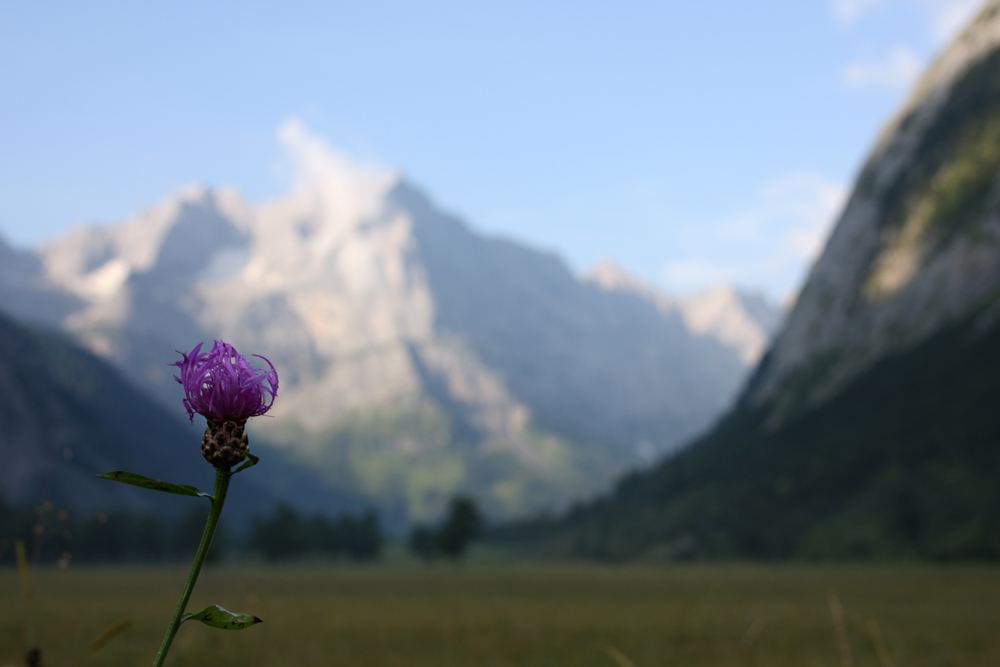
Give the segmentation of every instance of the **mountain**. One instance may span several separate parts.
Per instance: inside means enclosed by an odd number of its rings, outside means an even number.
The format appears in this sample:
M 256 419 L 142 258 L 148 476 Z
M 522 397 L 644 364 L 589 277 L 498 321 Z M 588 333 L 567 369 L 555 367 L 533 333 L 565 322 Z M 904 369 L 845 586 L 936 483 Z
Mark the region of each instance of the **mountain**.
M 803 409 L 823 402 L 881 359 L 913 348 L 947 326 L 966 318 L 972 310 L 992 302 L 998 285 L 997 208 L 1000 197 L 997 169 L 1000 159 L 1000 80 L 996 73 L 1000 27 L 996 4 L 991 2 L 972 26 L 931 66 L 900 113 L 888 125 L 856 182 L 853 195 L 822 256 L 816 263 L 780 338 L 756 377 L 746 399 L 752 406 L 767 407 L 770 423 L 776 426 Z
M 604 290 L 631 294 L 653 304 L 664 313 L 679 314 L 691 334 L 711 338 L 735 350 L 746 365 L 752 367 L 757 363 L 781 324 L 783 314 L 760 293 L 743 291 L 729 284 L 721 284 L 707 291 L 684 297 L 674 297 L 657 289 L 609 261 L 598 263 L 584 278 Z
M 741 291 L 730 285 L 724 284 L 706 292 L 687 297 L 681 303 L 683 315 L 690 329 L 698 334 L 710 336 L 737 349 L 743 361 L 749 366 L 755 366 L 778 331 L 783 321 L 783 312 L 776 308 L 760 293 Z
M 559 552 L 611 558 L 741 557 L 994 559 L 1000 557 L 1000 410 L 995 409 L 1000 390 L 1000 1 L 990 0 L 979 16 L 930 68 L 898 115 L 888 124 L 857 179 L 850 200 L 786 322 L 735 405 L 710 432 L 652 470 L 625 477 L 610 495 L 575 509 L 560 523 L 542 522 L 510 530 L 510 535 Z
M 560 506 L 604 487 L 621 471 L 670 450 L 706 426 L 733 397 L 763 336 L 748 307 L 741 326 L 718 329 L 719 315 L 710 313 L 701 329 L 691 326 L 685 303 L 666 304 L 666 297 L 632 279 L 629 287 L 575 277 L 559 258 L 506 240 L 482 236 L 438 208 L 396 172 L 357 165 L 338 156 L 293 123 L 282 134 L 303 170 L 299 183 L 289 194 L 253 207 L 232 190 L 190 187 L 119 225 L 82 227 L 40 248 L 20 281 L 57 287 L 71 305 L 52 309 L 45 315 L 175 412 L 180 411 L 166 362 L 198 342 L 222 337 L 246 353 L 266 354 L 278 368 L 282 382 L 272 419 L 255 421 L 254 436 L 321 477 L 326 487 L 377 500 L 383 507 L 419 518 L 435 515 L 454 491 L 471 491 L 498 517 Z
M 158 478 L 210 486 L 213 480 L 210 466 L 200 457 L 199 432 L 176 419 L 150 400 L 137 393 L 109 365 L 56 335 L 25 328 L 0 315 L 0 383 L 5 389 L 0 415 L 0 494 L 9 502 L 51 501 L 62 507 L 70 507 L 88 511 L 126 506 L 139 509 L 170 508 L 180 504 L 175 498 L 93 478 L 95 474 L 124 468 Z
M 0 312 L 15 313 L 21 318 L 48 328 L 59 328 L 64 318 L 72 311 L 82 306 L 82 302 L 73 295 L 47 279 L 43 270 L 40 259 L 33 253 L 14 249 L 0 235 Z
M 200 443 L 205 424 L 202 418 L 194 425 L 177 417 L 129 383 L 107 362 L 73 344 L 62 335 L 18 324 L 0 312 L 0 386 L 6 388 L 0 414 L 0 502 L 19 504 L 49 501 L 60 507 L 86 512 L 124 508 L 174 513 L 187 510 L 196 501 L 93 478 L 96 474 L 123 469 L 155 478 L 212 489 L 213 469 L 201 456 Z M 227 523 L 242 528 L 253 513 L 269 510 L 277 501 L 294 501 L 304 508 L 357 513 L 372 505 L 362 498 L 334 492 L 278 452 L 265 452 L 252 440 L 251 449 L 263 455 L 260 467 L 242 473 L 230 492 L 232 512 L 227 512 Z M 400 520 L 391 514 L 384 517 L 390 525 Z M 182 393 L 178 386 L 173 400 L 179 405 Z

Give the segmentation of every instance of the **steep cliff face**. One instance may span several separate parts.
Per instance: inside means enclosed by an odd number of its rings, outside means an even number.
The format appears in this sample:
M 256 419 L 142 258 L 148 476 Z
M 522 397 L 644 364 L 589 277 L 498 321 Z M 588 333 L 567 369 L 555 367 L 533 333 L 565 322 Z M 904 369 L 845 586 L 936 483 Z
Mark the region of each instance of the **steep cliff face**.
M 752 328 L 721 337 L 712 326 L 718 312 L 692 327 L 682 306 L 652 291 L 577 279 L 558 258 L 508 241 L 483 237 L 440 210 L 393 171 L 362 167 L 342 159 L 295 127 L 288 129 L 305 169 L 293 192 L 257 207 L 248 205 L 233 191 L 189 188 L 118 226 L 81 228 L 41 248 L 36 261 L 39 278 L 60 288 L 77 306 L 50 315 L 91 350 L 116 364 L 130 380 L 179 411 L 166 362 L 198 342 L 219 336 L 245 351 L 266 353 L 282 374 L 281 396 L 270 418 L 254 427 L 269 440 L 322 476 L 330 487 L 364 495 L 417 517 L 430 516 L 457 489 L 473 490 L 493 513 L 504 515 L 560 505 L 606 485 L 620 471 L 674 447 L 706 425 L 731 398 L 747 369 L 746 335 L 765 336 Z
M 579 507 L 561 522 L 513 529 L 507 533 L 560 552 L 609 558 L 724 557 L 846 559 L 889 558 L 1000 559 L 996 528 L 1000 515 L 1000 314 L 1000 2 L 994 0 L 931 68 L 901 112 L 885 130 L 858 179 L 851 199 L 778 337 L 735 406 L 713 430 L 653 470 L 628 476 L 609 496 Z
M 1000 46 L 1000 4 L 990 1 L 981 14 L 928 71 L 896 118 L 888 125 L 858 179 L 844 213 L 807 282 L 774 347 L 756 373 L 745 402 L 768 412 L 770 427 L 775 427 L 831 398 L 857 376 L 884 357 L 910 349 L 977 309 L 991 310 L 1000 289 Z

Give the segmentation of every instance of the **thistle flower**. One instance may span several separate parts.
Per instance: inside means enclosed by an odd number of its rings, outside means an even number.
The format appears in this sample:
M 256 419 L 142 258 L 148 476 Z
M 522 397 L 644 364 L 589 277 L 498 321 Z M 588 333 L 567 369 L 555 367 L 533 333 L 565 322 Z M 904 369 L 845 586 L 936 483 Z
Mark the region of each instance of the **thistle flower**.
M 190 354 L 180 353 L 183 359 L 170 365 L 180 368 L 180 377 L 174 377 L 184 388 L 186 397 L 183 402 L 192 421 L 195 413 L 205 416 L 208 423 L 202 446 L 204 457 L 217 468 L 226 469 L 246 458 L 244 452 L 249 451 L 248 439 L 244 429 L 248 417 L 264 415 L 272 407 L 278 388 L 278 375 L 270 361 L 261 355 L 254 355 L 268 364 L 270 370 L 255 369 L 248 358 L 238 353 L 232 345 L 216 340 L 210 352 L 202 354 L 200 342 Z

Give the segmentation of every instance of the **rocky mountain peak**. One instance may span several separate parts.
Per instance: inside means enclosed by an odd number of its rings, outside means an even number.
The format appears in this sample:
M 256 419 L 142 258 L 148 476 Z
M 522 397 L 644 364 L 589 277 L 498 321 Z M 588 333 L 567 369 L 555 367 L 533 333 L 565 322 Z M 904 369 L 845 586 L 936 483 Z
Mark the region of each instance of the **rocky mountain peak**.
M 231 189 L 211 190 L 199 184 L 182 188 L 156 205 L 139 213 L 121 225 L 83 225 L 40 247 L 38 253 L 47 276 L 68 291 L 90 302 L 105 302 L 115 296 L 132 275 L 154 272 L 180 274 L 193 278 L 203 271 L 208 257 L 220 246 L 224 248 L 241 242 L 246 231 L 248 208 L 237 191 Z
M 259 205 L 249 205 L 234 191 L 190 186 L 118 225 L 81 227 L 39 249 L 38 274 L 75 300 L 53 319 L 95 353 L 113 362 L 128 378 L 180 415 L 181 409 L 167 363 L 199 342 L 221 337 L 246 352 L 265 353 L 280 371 L 282 391 L 270 418 L 254 424 L 257 434 L 292 454 L 339 491 L 370 497 L 415 517 L 429 516 L 456 489 L 475 490 L 494 513 L 511 514 L 542 506 L 557 507 L 610 481 L 619 471 L 676 447 L 704 426 L 727 404 L 747 370 L 746 352 L 711 326 L 726 307 L 718 304 L 702 330 L 692 329 L 679 302 L 608 264 L 589 280 L 579 280 L 559 257 L 506 240 L 484 237 L 445 212 L 395 171 L 351 162 L 294 122 L 283 126 L 280 137 L 299 170 L 290 193 Z
M 699 334 L 712 336 L 738 349 L 744 362 L 751 366 L 758 362 L 780 325 L 782 317 L 780 309 L 767 301 L 761 294 L 743 292 L 728 284 L 721 284 L 705 292 L 695 294 L 682 299 L 680 306 L 689 327 Z
M 852 196 L 776 342 L 766 354 L 739 401 L 709 431 L 649 471 L 625 477 L 612 494 L 571 511 L 550 533 L 532 525 L 548 551 L 567 550 L 600 558 L 748 558 L 752 559 L 981 561 L 1000 557 L 995 527 L 1000 505 L 999 411 L 995 408 L 1000 391 L 1000 2 L 993 0 L 932 68 L 877 145 L 856 182 Z
M 1000 276 L 993 269 L 1000 261 L 1000 1 L 987 2 L 980 15 L 931 67 L 908 102 L 886 130 L 860 174 L 853 193 L 820 259 L 814 266 L 782 333 L 754 378 L 745 399 L 751 405 L 769 409 L 772 428 L 805 409 L 830 399 L 858 374 L 887 355 L 915 346 L 943 327 L 969 315 L 972 309 L 990 307 L 1000 283 Z
M 631 292 L 639 294 L 650 294 L 658 292 L 651 285 L 611 260 L 606 259 L 599 262 L 585 274 L 584 280 L 601 288 L 606 291 L 616 291 Z M 666 294 L 661 292 L 659 296 L 666 302 L 668 298 Z
M 682 297 L 673 297 L 656 288 L 609 260 L 604 260 L 591 269 L 583 279 L 607 292 L 632 293 L 656 305 L 662 312 L 679 314 L 691 332 L 718 340 L 739 351 L 740 357 L 748 367 L 757 363 L 779 326 L 782 318 L 781 310 L 770 303 L 760 294 L 741 291 L 729 284 L 722 283 L 706 291 Z

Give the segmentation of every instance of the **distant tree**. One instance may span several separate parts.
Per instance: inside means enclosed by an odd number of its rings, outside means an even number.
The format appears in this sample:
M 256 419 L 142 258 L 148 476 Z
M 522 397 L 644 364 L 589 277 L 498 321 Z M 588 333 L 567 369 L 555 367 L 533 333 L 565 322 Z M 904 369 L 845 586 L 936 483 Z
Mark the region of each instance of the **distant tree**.
M 249 538 L 249 546 L 260 553 L 269 561 L 274 561 L 292 558 L 302 555 L 307 548 L 306 539 L 306 527 L 302 517 L 294 507 L 281 503 L 270 516 L 256 517 L 252 520 Z
M 76 541 L 80 555 L 89 560 L 94 560 L 106 562 L 121 562 L 129 559 L 132 545 L 130 541 L 132 536 L 131 529 L 134 520 L 131 514 L 122 510 L 107 513 L 100 513 L 89 517 L 83 521 L 80 539 Z
M 341 516 L 337 522 L 344 551 L 351 558 L 357 560 L 373 560 L 379 556 L 382 545 L 382 535 L 377 512 L 370 510 L 359 518 L 346 514 Z
M 154 513 L 147 512 L 134 515 L 127 513 L 118 519 L 117 527 L 126 534 L 123 541 L 125 546 L 124 559 L 129 561 L 133 560 L 150 561 L 163 560 L 169 550 L 170 532 L 167 522 L 162 516 Z
M 5 505 L 0 514 L 0 561 L 9 553 L 15 540 L 23 540 L 32 557 L 42 563 L 145 562 L 158 562 L 190 558 L 190 552 L 199 544 L 207 509 L 204 505 L 178 517 L 147 512 L 135 512 L 122 509 L 83 515 L 44 502 L 39 504 Z M 220 522 L 208 559 L 215 560 L 222 554 L 226 539 L 224 527 Z
M 444 555 L 453 559 L 460 559 L 464 554 L 469 544 L 479 536 L 483 527 L 483 520 L 481 512 L 473 499 L 463 496 L 455 496 L 450 501 L 447 515 L 436 536 L 437 549 Z
M 322 555 L 330 557 L 348 557 L 355 560 L 371 560 L 377 558 L 381 552 L 383 541 L 378 514 L 373 510 L 359 516 L 344 513 L 335 519 L 319 512 L 305 518 L 291 505 L 278 505 L 271 514 L 255 517 L 252 521 L 247 546 L 272 561 L 297 558 L 309 554 Z
M 13 509 L 7 505 L 1 489 L 0 492 L 0 535 L 6 536 L 9 530 L 8 524 L 10 523 L 10 519 L 13 513 Z
M 173 536 L 173 549 L 180 553 L 192 553 L 197 550 L 201 540 L 206 518 L 209 510 L 207 505 L 196 504 L 180 516 L 174 527 Z M 214 551 L 215 543 L 213 538 L 212 550 Z
M 428 562 L 434 559 L 437 554 L 437 536 L 436 531 L 425 525 L 418 524 L 414 526 L 410 532 L 408 539 L 408 546 L 421 560 Z
M 335 556 L 343 551 L 341 536 L 336 523 L 330 521 L 328 517 L 321 512 L 317 512 L 304 524 L 305 534 L 306 550 L 329 556 Z
M 183 559 L 188 555 L 196 551 L 200 543 L 202 536 L 208 511 L 207 505 L 198 505 L 193 507 L 179 518 L 174 526 L 170 548 L 173 557 Z M 225 554 L 229 540 L 229 535 L 223 518 L 218 525 L 207 558 L 207 562 L 212 563 L 218 562 Z

